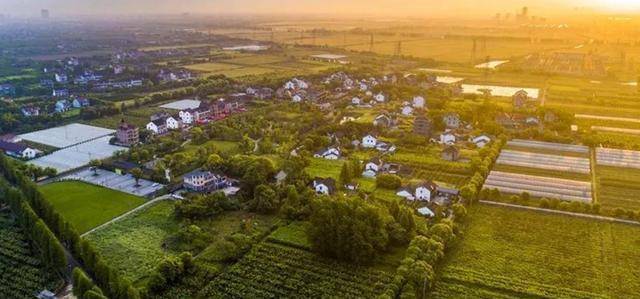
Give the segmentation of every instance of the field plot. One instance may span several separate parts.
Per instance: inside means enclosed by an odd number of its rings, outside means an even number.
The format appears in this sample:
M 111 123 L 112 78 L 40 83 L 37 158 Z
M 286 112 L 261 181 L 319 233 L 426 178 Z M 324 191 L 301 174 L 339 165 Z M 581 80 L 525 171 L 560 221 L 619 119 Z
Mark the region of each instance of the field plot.
M 483 205 L 477 205 L 470 210 L 472 220 L 467 226 L 463 239 L 454 246 L 440 274 L 432 297 L 437 298 L 640 298 L 640 252 L 636 249 L 640 241 L 640 227 L 573 217 Z
M 111 224 L 85 237 L 93 243 L 101 255 L 125 277 L 138 284 L 152 272 L 160 261 L 168 255 L 177 254 L 166 250 L 163 246 L 165 239 L 179 230 L 179 225 L 173 218 L 173 203 L 164 201 L 143 209 L 117 222 Z
M 640 135 L 640 129 L 630 129 L 613 127 L 601 126 L 591 126 L 591 130 L 596 131 L 606 132 L 619 133 L 635 135 Z
M 615 149 L 597 148 L 596 151 L 597 164 L 596 173 L 599 186 L 598 189 L 599 194 L 598 199 L 603 207 L 614 208 L 619 208 L 635 210 L 640 210 L 640 152 L 636 151 L 620 150 Z
M 106 222 L 140 205 L 146 201 L 143 198 L 135 196 L 98 186 L 76 181 L 67 181 L 43 185 L 40 189 L 44 196 L 64 218 L 72 224 L 81 234 Z
M 640 169 L 640 151 L 621 150 L 617 149 L 601 148 L 596 148 L 596 156 L 597 164 L 600 165 L 620 167 L 627 168 L 633 168 Z
M 571 201 L 591 202 L 592 198 L 592 190 L 590 182 L 586 182 L 553 178 L 511 173 L 492 171 L 486 180 L 484 186 L 485 189 L 497 189 L 504 193 L 515 194 L 519 194 L 526 192 L 533 196 L 538 197 L 554 198 Z
M 73 145 L 57 151 L 45 156 L 40 157 L 28 162 L 41 167 L 51 167 L 57 170 L 59 173 L 78 168 L 88 164 L 92 159 L 103 159 L 112 156 L 116 151 L 127 150 L 127 148 L 116 146 L 109 144 L 111 136 L 105 136 L 86 142 Z
M 168 103 L 160 106 L 162 108 L 177 110 L 194 109 L 199 107 L 201 102 L 199 100 L 195 100 L 185 99 L 186 100 L 181 100 Z
M 55 290 L 62 281 L 50 271 L 46 270 L 37 253 L 32 250 L 29 241 L 12 217 L 8 210 L 2 210 L 0 213 L 0 298 L 34 298 L 34 294 L 46 289 Z
M 564 156 L 543 154 L 537 153 L 508 150 L 503 150 L 497 160 L 497 164 L 504 164 L 509 165 L 543 169 L 555 171 L 572 172 L 587 174 L 590 173 L 590 160 L 587 158 Z
M 81 124 L 74 123 L 74 124 L 42 130 L 20 135 L 21 138 L 25 140 L 34 142 L 59 148 L 65 148 L 74 145 L 92 140 L 115 133 L 115 130 L 108 129 Z
M 553 151 L 558 152 L 572 152 L 588 154 L 589 152 L 589 148 L 585 146 L 578 145 L 562 144 L 546 142 L 526 140 L 515 139 L 507 142 L 507 146 L 517 146 L 536 149 L 541 149 Z
M 239 262 L 231 267 L 224 273 L 213 280 L 201 293 L 199 297 L 214 298 L 322 298 L 331 297 L 337 294 L 346 298 L 374 298 L 381 293 L 392 278 L 391 274 L 381 271 L 358 267 L 322 258 L 309 251 L 268 242 L 263 242 L 256 246 Z
M 534 98 L 538 98 L 539 94 L 539 89 L 535 88 L 508 87 L 500 86 L 481 85 L 465 84 L 461 84 L 464 93 L 469 94 L 475 94 L 482 95 L 484 90 L 490 90 L 492 96 L 508 97 L 512 97 L 515 93 L 521 90 L 525 90 L 528 94 L 528 96 Z

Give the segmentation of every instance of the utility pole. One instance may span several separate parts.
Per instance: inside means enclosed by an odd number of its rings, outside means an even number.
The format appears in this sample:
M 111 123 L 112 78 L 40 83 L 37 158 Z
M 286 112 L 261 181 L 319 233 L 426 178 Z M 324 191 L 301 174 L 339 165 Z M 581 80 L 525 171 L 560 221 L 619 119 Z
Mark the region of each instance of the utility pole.
M 396 45 L 395 51 L 394 52 L 394 56 L 396 56 L 397 57 L 401 55 L 401 53 L 402 41 L 398 41 Z
M 373 52 L 374 40 L 374 36 L 372 32 L 370 35 L 370 37 L 369 52 Z

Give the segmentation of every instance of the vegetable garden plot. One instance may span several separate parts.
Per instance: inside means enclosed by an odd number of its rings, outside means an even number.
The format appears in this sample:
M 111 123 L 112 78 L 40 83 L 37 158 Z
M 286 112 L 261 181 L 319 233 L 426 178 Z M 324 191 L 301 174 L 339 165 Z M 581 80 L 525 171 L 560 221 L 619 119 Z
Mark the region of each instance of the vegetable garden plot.
M 597 165 L 613 166 L 625 168 L 633 168 L 640 169 L 640 151 L 635 151 L 614 149 L 602 148 L 596 148 L 596 153 Z
M 497 189 L 504 193 L 519 194 L 526 192 L 533 196 L 538 197 L 556 198 L 563 200 L 586 202 L 591 202 L 592 198 L 591 189 L 591 183 L 585 182 L 567 180 L 526 175 L 505 173 L 492 171 L 486 180 L 483 188 L 488 189 Z
M 331 297 L 337 294 L 345 298 L 373 298 L 382 293 L 392 278 L 391 274 L 377 270 L 373 270 L 322 258 L 308 251 L 266 242 L 263 242 L 252 249 L 243 259 L 216 278 L 201 292 L 200 297 L 215 298 L 322 298 Z
M 586 158 L 573 157 L 567 156 L 560 156 L 543 154 L 508 150 L 503 150 L 500 155 L 497 161 L 498 164 L 502 164 L 527 167 L 563 171 L 582 173 L 590 173 L 590 160 Z
M 585 146 L 577 145 L 564 144 L 536 141 L 529 140 L 513 139 L 515 140 L 508 141 L 507 145 L 544 149 L 560 151 L 565 151 L 583 153 L 589 153 L 589 148 Z
M 0 211 L 0 298 L 33 298 L 34 294 L 44 289 L 54 289 L 60 281 L 48 271 L 47 271 L 36 253 L 32 250 L 27 238 L 17 226 L 11 218 L 10 214 L 6 211 Z

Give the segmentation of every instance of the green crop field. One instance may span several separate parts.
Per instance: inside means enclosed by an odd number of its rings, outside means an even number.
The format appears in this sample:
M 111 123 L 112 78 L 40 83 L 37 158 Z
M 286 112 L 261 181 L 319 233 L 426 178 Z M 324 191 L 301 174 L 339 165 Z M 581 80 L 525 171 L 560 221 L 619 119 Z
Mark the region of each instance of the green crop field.
M 29 241 L 26 236 L 19 227 L 8 210 L 0 210 L 0 298 L 33 298 L 35 294 L 45 289 L 55 290 L 62 281 L 61 279 L 45 268 L 37 253 L 32 249 Z
M 308 173 L 310 177 L 319 177 L 324 178 L 331 177 L 338 181 L 344 160 L 328 160 L 320 158 L 310 158 L 310 165 L 306 168 L 306 172 Z
M 522 210 L 482 205 L 470 208 L 470 221 L 466 227 L 464 237 L 453 246 L 440 273 L 433 298 L 452 298 L 457 297 L 476 298 L 638 298 L 640 291 L 640 253 L 637 249 L 640 243 L 640 227 L 636 226 Z
M 163 245 L 166 238 L 178 231 L 179 225 L 173 216 L 173 203 L 164 201 L 145 208 L 126 218 L 111 224 L 85 237 L 94 244 L 102 256 L 125 277 L 137 284 L 141 283 L 155 268 L 159 262 L 169 255 L 178 254 L 165 250 Z
M 264 242 L 257 245 L 241 260 L 215 279 L 201 291 L 200 296 L 204 298 L 320 298 L 332 297 L 338 294 L 346 298 L 372 298 L 381 293 L 392 278 L 392 274 L 382 271 L 345 264 L 332 260 L 321 258 L 309 251 L 284 245 L 268 242 Z
M 636 169 L 602 166 L 597 166 L 596 170 L 598 185 L 598 200 L 602 207 L 613 208 L 621 208 L 635 210 L 640 210 L 640 170 Z
M 70 222 L 81 234 L 90 230 L 140 205 L 145 202 L 144 198 L 105 188 L 77 181 L 67 181 L 45 185 L 39 188 L 44 196 L 66 220 Z

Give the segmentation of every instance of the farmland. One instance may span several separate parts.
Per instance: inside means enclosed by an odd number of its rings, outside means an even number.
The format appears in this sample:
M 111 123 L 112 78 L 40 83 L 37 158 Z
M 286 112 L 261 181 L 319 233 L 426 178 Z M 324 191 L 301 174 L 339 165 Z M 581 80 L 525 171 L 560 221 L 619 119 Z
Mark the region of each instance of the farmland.
M 139 283 L 153 271 L 158 263 L 168 255 L 177 254 L 166 250 L 163 245 L 166 238 L 179 230 L 179 224 L 173 219 L 173 204 L 169 202 L 159 202 L 119 221 L 111 224 L 85 237 L 94 244 L 102 256 L 123 275 L 135 283 Z
M 65 219 L 71 223 L 81 234 L 106 222 L 144 203 L 145 199 L 135 196 L 117 191 L 76 181 L 65 181 L 42 186 L 40 189 L 45 197 Z
M 357 298 L 371 298 L 381 293 L 386 285 L 391 279 L 393 275 L 381 271 L 357 267 L 350 264 L 345 264 L 328 259 L 321 258 L 306 250 L 291 247 L 267 242 L 263 242 L 252 249 L 241 261 L 234 265 L 204 288 L 200 296 L 208 297 L 243 298 L 286 297 L 324 297 L 339 294 L 344 297 Z
M 570 297 L 575 298 L 636 298 L 640 283 L 638 279 L 640 258 L 636 246 L 640 242 L 639 227 L 605 222 L 498 207 L 479 205 L 470 210 L 472 219 L 467 226 L 464 238 L 454 246 L 440 275 L 441 280 L 437 282 L 433 298 L 449 298 L 463 295 L 472 298 Z
M 598 188 L 599 194 L 598 199 L 603 207 L 614 208 L 632 209 L 635 210 L 640 209 L 640 169 L 640 152 L 632 151 L 618 150 L 602 148 L 596 149 L 597 166 L 596 171 L 599 186 Z
M 33 294 L 45 289 L 54 289 L 58 287 L 61 280 L 44 267 L 42 262 L 32 248 L 27 237 L 22 231 L 7 210 L 0 210 L 0 298 L 32 298 Z
M 592 198 L 591 183 L 553 178 L 502 172 L 496 171 L 492 171 L 485 182 L 484 189 L 497 189 L 504 193 L 515 194 L 526 192 L 533 196 L 538 197 L 554 198 L 571 201 L 591 202 Z

